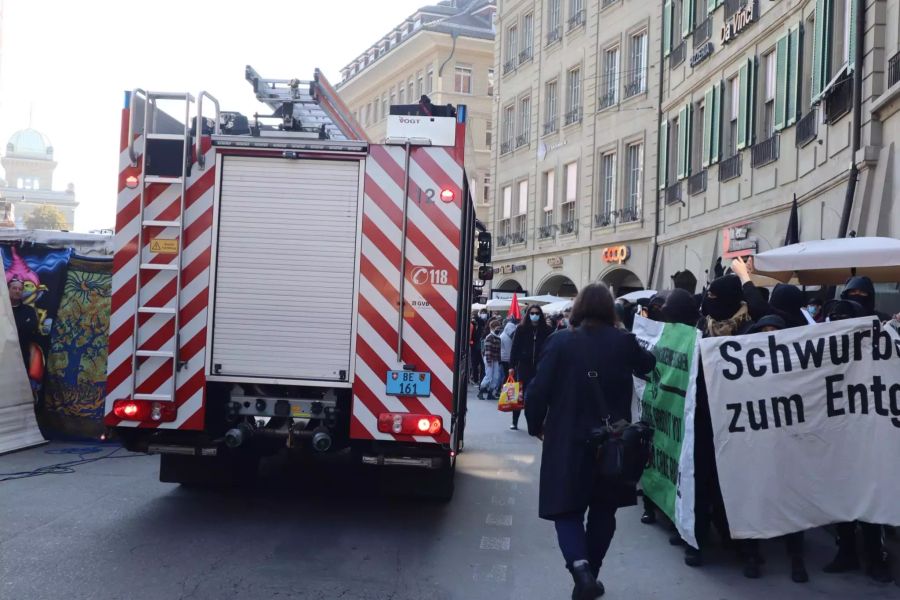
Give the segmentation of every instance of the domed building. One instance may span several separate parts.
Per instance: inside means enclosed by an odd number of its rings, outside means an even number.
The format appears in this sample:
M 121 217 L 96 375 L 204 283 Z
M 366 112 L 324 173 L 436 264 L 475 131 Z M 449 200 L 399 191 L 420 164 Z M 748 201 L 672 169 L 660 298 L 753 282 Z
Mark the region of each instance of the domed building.
M 74 186 L 70 183 L 65 191 L 53 191 L 53 174 L 57 164 L 55 160 L 53 147 L 46 135 L 32 128 L 27 128 L 15 132 L 9 139 L 5 147 L 5 152 L 0 161 L 5 172 L 5 178 L 0 180 L 0 196 L 11 208 L 15 224 L 20 228 L 25 228 L 25 218 L 34 210 L 43 205 L 51 205 L 60 210 L 65 217 L 68 231 L 73 229 L 75 208 L 79 205 L 75 199 Z

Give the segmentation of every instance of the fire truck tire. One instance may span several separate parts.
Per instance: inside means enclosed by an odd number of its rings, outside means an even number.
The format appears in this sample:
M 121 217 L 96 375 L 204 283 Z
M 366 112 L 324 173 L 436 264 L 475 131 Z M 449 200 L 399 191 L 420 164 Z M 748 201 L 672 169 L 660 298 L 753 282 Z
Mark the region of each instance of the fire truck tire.
M 441 502 L 448 502 L 452 499 L 455 488 L 455 463 L 436 470 L 425 472 L 421 484 L 419 495 L 425 498 Z
M 212 457 L 189 456 L 168 454 L 161 454 L 160 459 L 160 481 L 180 484 L 187 487 L 239 486 L 252 484 L 256 479 L 259 463 L 259 457 L 251 455 L 223 455 Z

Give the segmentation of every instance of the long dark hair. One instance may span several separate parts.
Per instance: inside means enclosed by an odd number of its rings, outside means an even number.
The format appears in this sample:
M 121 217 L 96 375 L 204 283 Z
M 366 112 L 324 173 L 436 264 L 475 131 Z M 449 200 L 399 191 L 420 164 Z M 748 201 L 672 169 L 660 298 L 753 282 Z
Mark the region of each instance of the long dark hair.
M 608 287 L 603 283 L 593 283 L 584 287 L 578 294 L 574 301 L 570 318 L 570 322 L 573 327 L 584 325 L 588 326 L 602 324 L 616 326 L 616 316 L 613 297 Z
M 528 317 L 529 313 L 533 310 L 536 310 L 540 315 L 538 322 L 533 326 L 539 331 L 545 330 L 549 331 L 550 327 L 547 325 L 546 318 L 540 306 L 536 304 L 528 305 L 524 313 L 524 316 L 516 329 L 524 329 L 532 326 Z

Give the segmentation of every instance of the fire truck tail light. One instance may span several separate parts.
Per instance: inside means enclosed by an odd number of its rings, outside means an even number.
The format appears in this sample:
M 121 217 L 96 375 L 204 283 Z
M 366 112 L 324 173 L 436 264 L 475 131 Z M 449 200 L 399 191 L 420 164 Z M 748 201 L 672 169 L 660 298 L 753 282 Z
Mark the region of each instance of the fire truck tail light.
M 387 433 L 411 435 L 435 435 L 441 432 L 443 428 L 443 422 L 441 417 L 433 415 L 416 414 L 406 413 L 380 413 L 378 419 L 378 430 L 383 433 Z
M 114 402 L 113 409 L 115 416 L 123 420 L 136 421 L 169 422 L 176 420 L 177 415 L 177 408 L 173 403 L 169 402 L 146 401 L 140 400 L 118 400 Z
M 133 175 L 129 175 L 125 180 L 125 184 L 128 189 L 135 189 L 138 185 L 139 181 L 137 177 Z
M 448 188 L 443 188 L 440 193 L 440 198 L 443 202 L 448 203 L 453 202 L 455 197 L 454 191 Z

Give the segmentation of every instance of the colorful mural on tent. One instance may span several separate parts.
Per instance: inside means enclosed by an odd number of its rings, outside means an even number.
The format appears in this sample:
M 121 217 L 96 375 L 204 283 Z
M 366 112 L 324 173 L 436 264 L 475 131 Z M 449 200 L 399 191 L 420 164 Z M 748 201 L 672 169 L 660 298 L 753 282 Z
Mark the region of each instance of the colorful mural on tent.
M 72 256 L 69 262 L 65 285 L 50 341 L 50 351 L 45 379 L 45 409 L 48 423 L 53 430 L 61 430 L 70 435 L 97 437 L 103 432 L 102 424 L 106 376 L 109 318 L 110 314 L 112 262 L 108 259 L 100 259 Z
M 102 422 L 105 388 L 111 293 L 112 259 L 77 256 L 71 248 L 59 249 L 39 244 L 14 246 L 0 244 L 0 249 L 7 280 L 20 279 L 25 283 L 24 302 L 35 308 L 40 324 L 41 341 L 32 348 L 29 376 L 37 397 L 36 415 L 43 434 L 47 439 L 98 438 L 103 432 Z

